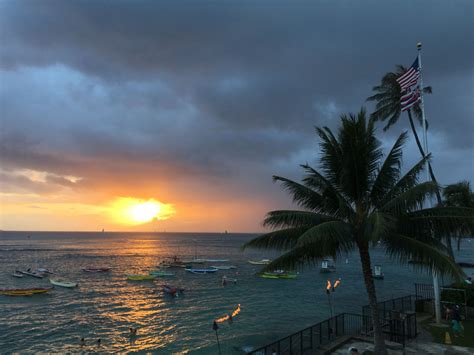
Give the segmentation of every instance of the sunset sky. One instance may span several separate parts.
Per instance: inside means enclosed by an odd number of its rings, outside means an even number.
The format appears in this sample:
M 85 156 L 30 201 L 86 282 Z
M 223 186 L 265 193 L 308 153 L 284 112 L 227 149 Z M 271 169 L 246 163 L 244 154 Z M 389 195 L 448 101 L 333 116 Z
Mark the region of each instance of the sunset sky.
M 302 175 L 297 165 L 308 162 L 317 167 L 317 143 L 314 126 L 337 127 L 341 113 L 358 111 L 364 105 L 370 113 L 373 105 L 364 102 L 385 72 L 393 70 L 396 64 L 410 65 L 416 57 L 416 42 L 423 41 L 424 82 L 434 88 L 425 101 L 435 173 L 442 184 L 474 179 L 474 54 L 473 1 L 362 1 L 194 1 L 0 1 L 0 230 L 104 230 L 259 232 L 266 211 L 293 206 L 287 194 L 270 179 L 275 174 L 297 179 Z M 379 136 L 387 145 L 408 126 L 406 116 L 386 134 L 379 124 Z M 419 158 L 412 140 L 404 151 L 406 167 Z

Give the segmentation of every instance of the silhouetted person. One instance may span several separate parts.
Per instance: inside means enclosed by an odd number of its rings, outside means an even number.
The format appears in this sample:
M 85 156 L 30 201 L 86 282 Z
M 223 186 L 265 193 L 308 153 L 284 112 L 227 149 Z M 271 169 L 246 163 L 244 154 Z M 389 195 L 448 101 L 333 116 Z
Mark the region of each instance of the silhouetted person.
M 100 347 L 101 345 L 101 340 L 99 337 L 97 341 L 97 346 Z
M 81 347 L 85 346 L 85 339 L 83 338 L 81 338 L 80 343 Z

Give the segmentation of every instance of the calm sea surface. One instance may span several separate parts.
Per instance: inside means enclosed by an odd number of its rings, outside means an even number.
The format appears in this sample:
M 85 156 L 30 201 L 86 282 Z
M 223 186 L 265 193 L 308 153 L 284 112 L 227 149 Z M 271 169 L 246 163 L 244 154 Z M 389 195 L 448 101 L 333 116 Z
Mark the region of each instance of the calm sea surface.
M 242 251 L 238 248 L 254 235 L 226 234 L 101 233 L 1 232 L 0 237 L 0 287 L 16 287 L 49 286 L 48 279 L 39 280 L 28 277 L 17 279 L 9 276 L 14 270 L 41 267 L 51 269 L 60 276 L 81 283 L 77 289 L 56 288 L 48 294 L 29 297 L 16 297 L 0 296 L 0 352 L 16 352 L 139 351 L 151 351 L 155 353 L 189 353 L 217 354 L 216 336 L 212 328 L 212 320 L 232 311 L 240 303 L 241 311 L 232 324 L 222 323 L 218 332 L 223 354 L 242 354 L 242 347 L 256 347 L 322 320 L 330 315 L 324 288 L 328 274 L 319 274 L 319 267 L 302 270 L 297 280 L 269 280 L 256 277 L 258 266 L 250 265 L 246 260 L 275 257 L 273 253 L 258 251 Z M 128 282 L 125 275 L 129 273 L 144 273 L 155 268 L 163 257 L 174 255 L 184 258 L 209 258 L 230 259 L 229 265 L 239 266 L 236 270 L 219 271 L 215 274 L 201 275 L 190 274 L 181 269 L 173 269 L 177 276 L 150 282 Z M 335 313 L 347 311 L 361 313 L 360 307 L 367 303 L 357 253 L 337 261 L 337 272 L 330 274 L 330 278 L 342 278 L 341 285 L 334 294 Z M 429 282 L 429 275 L 413 271 L 409 265 L 402 266 L 386 258 L 381 250 L 373 249 L 372 255 L 373 264 L 382 264 L 386 280 L 376 282 L 379 300 L 414 293 L 414 282 Z M 163 281 L 186 289 L 184 296 L 173 299 L 159 291 Z M 457 259 L 472 262 L 474 258 L 474 241 L 465 241 Z M 106 266 L 112 268 L 111 272 L 103 274 L 90 274 L 82 272 L 80 268 L 88 266 Z M 223 275 L 239 279 L 237 285 L 220 286 Z M 139 336 L 132 342 L 128 334 L 128 327 L 139 328 Z M 86 338 L 86 346 L 81 349 L 79 342 L 81 337 Z M 94 343 L 99 337 L 102 344 L 100 350 Z

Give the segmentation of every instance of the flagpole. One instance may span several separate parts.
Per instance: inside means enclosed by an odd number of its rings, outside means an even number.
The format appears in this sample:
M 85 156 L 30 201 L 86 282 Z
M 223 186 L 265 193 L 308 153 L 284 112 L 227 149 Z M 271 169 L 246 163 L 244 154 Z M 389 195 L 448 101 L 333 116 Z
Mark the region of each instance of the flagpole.
M 417 43 L 418 55 L 418 62 L 420 74 L 420 105 L 422 116 L 423 137 L 423 141 L 425 157 L 429 154 L 428 149 L 428 144 L 427 129 L 425 113 L 424 107 L 423 88 L 422 70 L 421 53 L 422 44 L 419 42 Z M 440 295 L 439 283 L 439 279 L 436 270 L 432 269 L 433 283 L 434 294 L 435 312 L 436 323 L 440 324 L 441 320 Z M 426 181 L 430 181 L 429 168 L 429 163 L 430 162 L 426 161 Z M 430 207 L 432 207 L 431 198 L 429 201 Z

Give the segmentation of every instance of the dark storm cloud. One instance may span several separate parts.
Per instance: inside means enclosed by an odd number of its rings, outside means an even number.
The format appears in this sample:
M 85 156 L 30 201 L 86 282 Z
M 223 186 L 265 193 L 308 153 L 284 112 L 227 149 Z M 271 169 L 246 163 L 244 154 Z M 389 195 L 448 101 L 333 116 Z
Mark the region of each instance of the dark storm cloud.
M 239 171 L 246 170 L 249 175 L 291 172 L 295 163 L 314 158 L 301 156 L 316 148 L 313 125 L 337 126 L 339 113 L 358 110 L 385 72 L 394 69 L 395 64 L 410 65 L 416 54 L 415 43 L 420 39 L 424 45 L 425 82 L 434 87 L 434 93 L 426 101 L 431 130 L 442 148 L 438 168 L 449 182 L 464 178 L 473 179 L 473 166 L 465 166 L 457 177 L 444 172 L 449 160 L 449 152 L 472 155 L 474 123 L 471 99 L 473 95 L 473 3 L 469 1 L 366 2 L 330 1 L 307 2 L 271 1 L 207 2 L 199 1 L 5 1 L 0 4 L 1 21 L 2 111 L 2 133 L 11 139 L 2 143 L 2 160 L 31 168 L 48 167 L 54 172 L 76 174 L 93 158 L 133 165 L 142 160 L 144 165 L 171 166 L 166 173 L 173 177 L 183 171 L 220 177 L 239 176 Z M 14 139 L 19 132 L 35 144 L 30 150 Z M 407 127 L 404 116 L 393 131 L 382 137 L 391 138 Z

